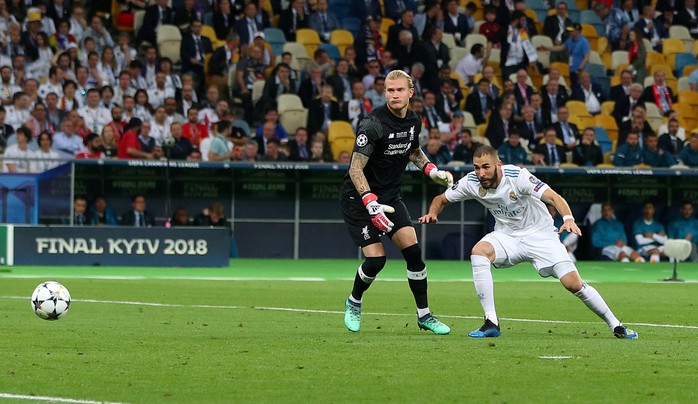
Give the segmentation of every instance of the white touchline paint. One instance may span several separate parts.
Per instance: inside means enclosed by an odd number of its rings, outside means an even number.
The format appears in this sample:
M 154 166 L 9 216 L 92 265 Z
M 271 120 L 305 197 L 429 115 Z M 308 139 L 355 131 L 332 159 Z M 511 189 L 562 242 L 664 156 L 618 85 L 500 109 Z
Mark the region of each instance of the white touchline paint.
M 87 400 L 45 396 L 27 395 L 4 393 L 0 393 L 0 399 L 22 400 L 35 401 L 39 401 L 59 403 L 87 404 L 126 404 L 124 403 L 99 401 Z
M 214 305 L 190 305 L 166 303 L 127 301 L 101 300 L 91 299 L 72 299 L 72 302 L 103 304 L 129 305 L 155 307 L 189 308 L 212 309 L 225 309 L 234 310 L 245 309 L 265 311 L 278 311 L 304 313 L 331 314 L 344 314 L 344 311 L 295 308 L 285 307 L 250 306 Z M 500 317 L 501 320 L 517 322 L 543 323 L 546 324 L 596 324 L 599 322 L 583 321 L 553 320 L 512 318 Z M 656 324 L 652 323 L 623 323 L 627 325 L 661 328 L 692 329 L 698 330 L 698 326 L 689 325 Z M 414 316 L 414 314 L 400 313 L 364 312 L 363 315 L 396 317 L 399 316 Z M 469 319 L 481 319 L 481 316 L 443 315 L 439 313 L 438 318 Z M 29 299 L 29 296 L 0 296 L 0 299 Z
M 571 356 L 538 356 L 539 359 L 547 359 L 558 360 L 569 359 L 573 359 L 573 357 Z

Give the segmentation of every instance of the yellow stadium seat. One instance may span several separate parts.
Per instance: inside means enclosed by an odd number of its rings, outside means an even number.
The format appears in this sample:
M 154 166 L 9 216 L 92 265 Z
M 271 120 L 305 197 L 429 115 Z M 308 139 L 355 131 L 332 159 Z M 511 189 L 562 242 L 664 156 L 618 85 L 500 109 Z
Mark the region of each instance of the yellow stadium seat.
M 646 67 L 649 68 L 654 65 L 665 64 L 666 62 L 664 55 L 660 53 L 652 51 L 648 51 L 646 55 L 647 55 L 646 60 Z
M 280 114 L 279 122 L 284 128 L 288 134 L 294 134 L 297 129 L 301 127 L 305 127 L 307 123 L 308 109 L 303 108 L 296 110 L 287 110 L 282 114 Z
M 609 101 L 611 100 L 607 101 L 604 101 L 601 106 L 601 114 L 604 115 L 611 116 L 615 105 L 615 101 Z
M 311 59 L 318 48 L 321 43 L 318 32 L 314 30 L 306 28 L 302 28 L 297 30 L 296 35 L 296 42 L 301 43 L 306 49 L 306 53 Z
M 345 151 L 351 154 L 353 150 L 354 144 L 355 142 L 353 138 L 341 138 L 336 140 L 330 144 L 330 147 L 332 154 L 334 160 L 337 161 L 341 152 Z
M 619 50 L 617 51 L 613 51 L 612 54 L 612 61 L 611 68 L 612 70 L 616 70 L 619 65 L 624 64 L 629 64 L 629 62 L 628 51 L 623 51 Z
M 591 115 L 588 111 L 585 103 L 581 101 L 575 100 L 570 100 L 566 102 L 566 106 L 569 110 L 570 116 L 584 116 L 591 117 Z
M 686 77 L 690 75 L 692 72 L 698 68 L 698 65 L 688 65 L 683 67 L 682 77 Z
M 608 133 L 609 139 L 614 140 L 618 140 L 618 135 L 619 129 L 615 120 L 611 115 L 599 114 L 594 117 L 594 125 L 605 129 Z
M 693 109 L 693 116 L 698 117 L 698 93 L 694 91 L 684 91 L 686 90 L 678 92 L 678 102 L 684 104 L 690 105 Z
M 337 29 L 331 32 L 330 37 L 330 43 L 337 46 L 341 55 L 344 56 L 345 51 L 348 46 L 353 46 L 354 40 L 353 34 L 349 30 Z
M 352 126 L 349 122 L 336 120 L 331 122 L 328 128 L 328 142 L 331 144 L 340 139 L 349 138 L 353 141 L 355 138 L 354 131 Z
M 277 97 L 277 105 L 278 113 L 282 115 L 285 111 L 292 110 L 297 110 L 302 109 L 302 100 L 298 95 L 294 94 L 282 94 Z
M 568 64 L 563 62 L 554 62 L 550 64 L 550 70 L 557 69 L 560 73 L 561 76 L 564 77 L 567 83 L 570 83 L 570 69 Z
M 675 79 L 672 68 L 668 65 L 664 64 L 656 64 L 650 66 L 649 73 L 650 76 L 653 76 L 655 72 L 659 71 L 663 71 L 665 74 L 665 78 L 668 79 L 673 78 Z
M 675 54 L 685 52 L 685 48 L 683 42 L 679 39 L 667 38 L 663 40 L 662 47 L 662 52 L 664 55 L 668 65 L 673 69 L 675 66 Z
M 588 39 L 591 49 L 594 50 L 598 48 L 598 41 L 599 37 L 595 27 L 590 24 L 581 24 L 582 30 L 582 35 Z
M 679 118 L 683 119 L 686 125 L 685 130 L 690 132 L 691 131 L 698 126 L 698 118 L 695 114 L 694 109 L 690 104 L 676 103 L 671 106 L 677 113 Z

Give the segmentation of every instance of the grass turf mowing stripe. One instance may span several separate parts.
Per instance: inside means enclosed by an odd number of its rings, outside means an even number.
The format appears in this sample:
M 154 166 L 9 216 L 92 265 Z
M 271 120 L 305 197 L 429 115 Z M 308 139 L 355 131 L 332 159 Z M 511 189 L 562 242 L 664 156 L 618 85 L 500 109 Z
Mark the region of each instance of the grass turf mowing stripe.
M 127 305 L 158 307 L 183 308 L 216 309 L 225 309 L 234 310 L 247 309 L 263 311 L 273 311 L 303 313 L 330 314 L 344 314 L 344 311 L 332 310 L 308 309 L 284 307 L 252 306 L 202 305 L 193 305 L 129 301 L 98 300 L 94 299 L 73 299 L 72 302 L 104 304 Z M 531 319 L 500 317 L 501 320 L 517 322 L 532 323 L 555 324 L 595 324 L 598 322 L 559 320 Z M 658 328 L 693 329 L 698 330 L 698 326 L 690 325 L 662 324 L 648 323 L 623 323 L 628 325 Z M 401 313 L 369 312 L 362 313 L 367 316 L 403 317 L 404 316 L 411 317 L 415 314 Z M 481 319 L 481 316 L 444 315 L 439 313 L 438 317 L 442 318 L 461 319 Z M 0 296 L 0 299 L 29 299 L 25 296 Z
M 126 403 L 110 402 L 98 401 L 77 399 L 58 397 L 28 395 L 5 393 L 0 393 L 0 399 L 22 400 L 35 401 L 41 401 L 57 403 L 89 404 L 124 404 Z

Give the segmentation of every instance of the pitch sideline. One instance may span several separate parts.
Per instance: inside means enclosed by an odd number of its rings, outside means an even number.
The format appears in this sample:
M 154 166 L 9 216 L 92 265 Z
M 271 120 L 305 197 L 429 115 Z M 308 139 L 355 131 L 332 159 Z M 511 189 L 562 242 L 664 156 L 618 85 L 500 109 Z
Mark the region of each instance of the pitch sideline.
M 231 310 L 248 309 L 264 311 L 280 311 L 300 313 L 335 314 L 344 314 L 344 311 L 332 310 L 304 309 L 285 307 L 255 306 L 201 305 L 191 305 L 164 303 L 160 303 L 129 301 L 99 300 L 91 299 L 73 299 L 74 302 L 104 304 L 129 305 L 156 307 L 187 308 L 214 309 L 226 309 Z M 500 317 L 501 320 L 521 322 L 552 324 L 596 324 L 597 322 L 558 320 L 530 319 Z M 623 323 L 627 325 L 659 328 L 668 328 L 698 330 L 698 326 L 692 325 L 659 324 L 649 323 Z M 413 314 L 372 312 L 365 312 L 364 315 L 397 317 L 400 316 L 413 316 Z M 464 319 L 481 319 L 481 316 L 471 316 L 445 315 L 439 314 L 439 318 Z M 28 296 L 0 296 L 0 299 L 28 299 Z
M 86 404 L 124 404 L 126 403 L 112 402 L 98 401 L 57 397 L 44 396 L 28 395 L 5 393 L 0 393 L 0 399 L 19 400 L 36 401 L 40 401 L 58 403 Z

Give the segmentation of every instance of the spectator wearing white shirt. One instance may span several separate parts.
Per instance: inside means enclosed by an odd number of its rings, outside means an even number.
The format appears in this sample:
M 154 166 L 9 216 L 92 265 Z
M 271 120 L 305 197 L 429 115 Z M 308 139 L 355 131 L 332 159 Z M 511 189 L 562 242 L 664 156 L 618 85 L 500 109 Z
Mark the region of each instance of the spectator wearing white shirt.
M 63 82 L 64 72 L 62 69 L 56 66 L 52 66 L 49 70 L 48 80 L 44 83 L 40 85 L 38 91 L 38 95 L 43 99 L 45 99 L 46 95 L 50 93 L 54 93 L 60 97 L 63 93 L 62 82 Z
M 167 115 L 164 106 L 158 106 L 153 115 L 153 120 L 151 123 L 150 137 L 154 139 L 157 146 L 161 146 L 164 139 L 171 136 L 170 131 L 170 124 L 167 119 Z
M 35 168 L 36 172 L 43 172 L 55 168 L 61 164 L 60 157 L 56 151 L 52 149 L 52 137 L 50 133 L 46 131 L 42 131 L 39 135 L 37 139 L 39 146 L 39 150 L 35 151 L 35 155 L 37 159 L 35 162 Z
M 5 65 L 0 68 L 0 101 L 4 105 L 9 105 L 13 103 L 13 97 L 15 93 L 16 93 L 22 90 L 17 86 L 12 83 L 13 71 L 11 67 L 7 65 Z
M 472 82 L 475 75 L 482 72 L 484 65 L 488 61 L 490 46 L 486 47 L 479 43 L 472 46 L 470 53 L 460 60 L 455 70 L 455 71 L 462 79 L 464 84 L 466 85 Z
M 8 146 L 4 153 L 3 168 L 3 173 L 26 173 L 35 172 L 34 162 L 29 159 L 34 159 L 36 156 L 35 152 L 31 150 L 28 144 L 31 137 L 29 129 L 22 127 L 17 130 L 16 137 L 17 143 Z
M 30 100 L 26 93 L 19 91 L 14 94 L 13 99 L 13 105 L 6 107 L 6 124 L 12 126 L 16 131 L 26 123 L 31 116 L 30 109 Z
M 85 122 L 85 126 L 95 133 L 101 133 L 103 127 L 111 121 L 111 115 L 108 109 L 100 105 L 101 96 L 97 89 L 91 89 L 87 91 L 86 101 L 87 105 L 84 107 L 79 109 L 78 112 Z
M 78 43 L 82 41 L 87 23 L 85 17 L 85 10 L 82 6 L 78 5 L 73 5 L 71 16 L 69 20 L 70 24 L 70 29 L 69 33 L 73 36 Z
M 168 89 L 166 86 L 167 76 L 162 72 L 158 72 L 155 77 L 155 84 L 152 88 L 148 90 L 148 98 L 150 103 L 152 107 L 156 108 L 164 105 L 165 98 L 175 97 L 175 89 Z
M 107 29 L 105 29 L 104 23 L 101 17 L 97 15 L 94 15 L 91 20 L 90 26 L 84 31 L 84 37 L 92 37 L 95 41 L 95 45 L 97 53 L 101 53 L 105 47 L 113 47 L 114 43 L 113 39 L 111 35 Z

